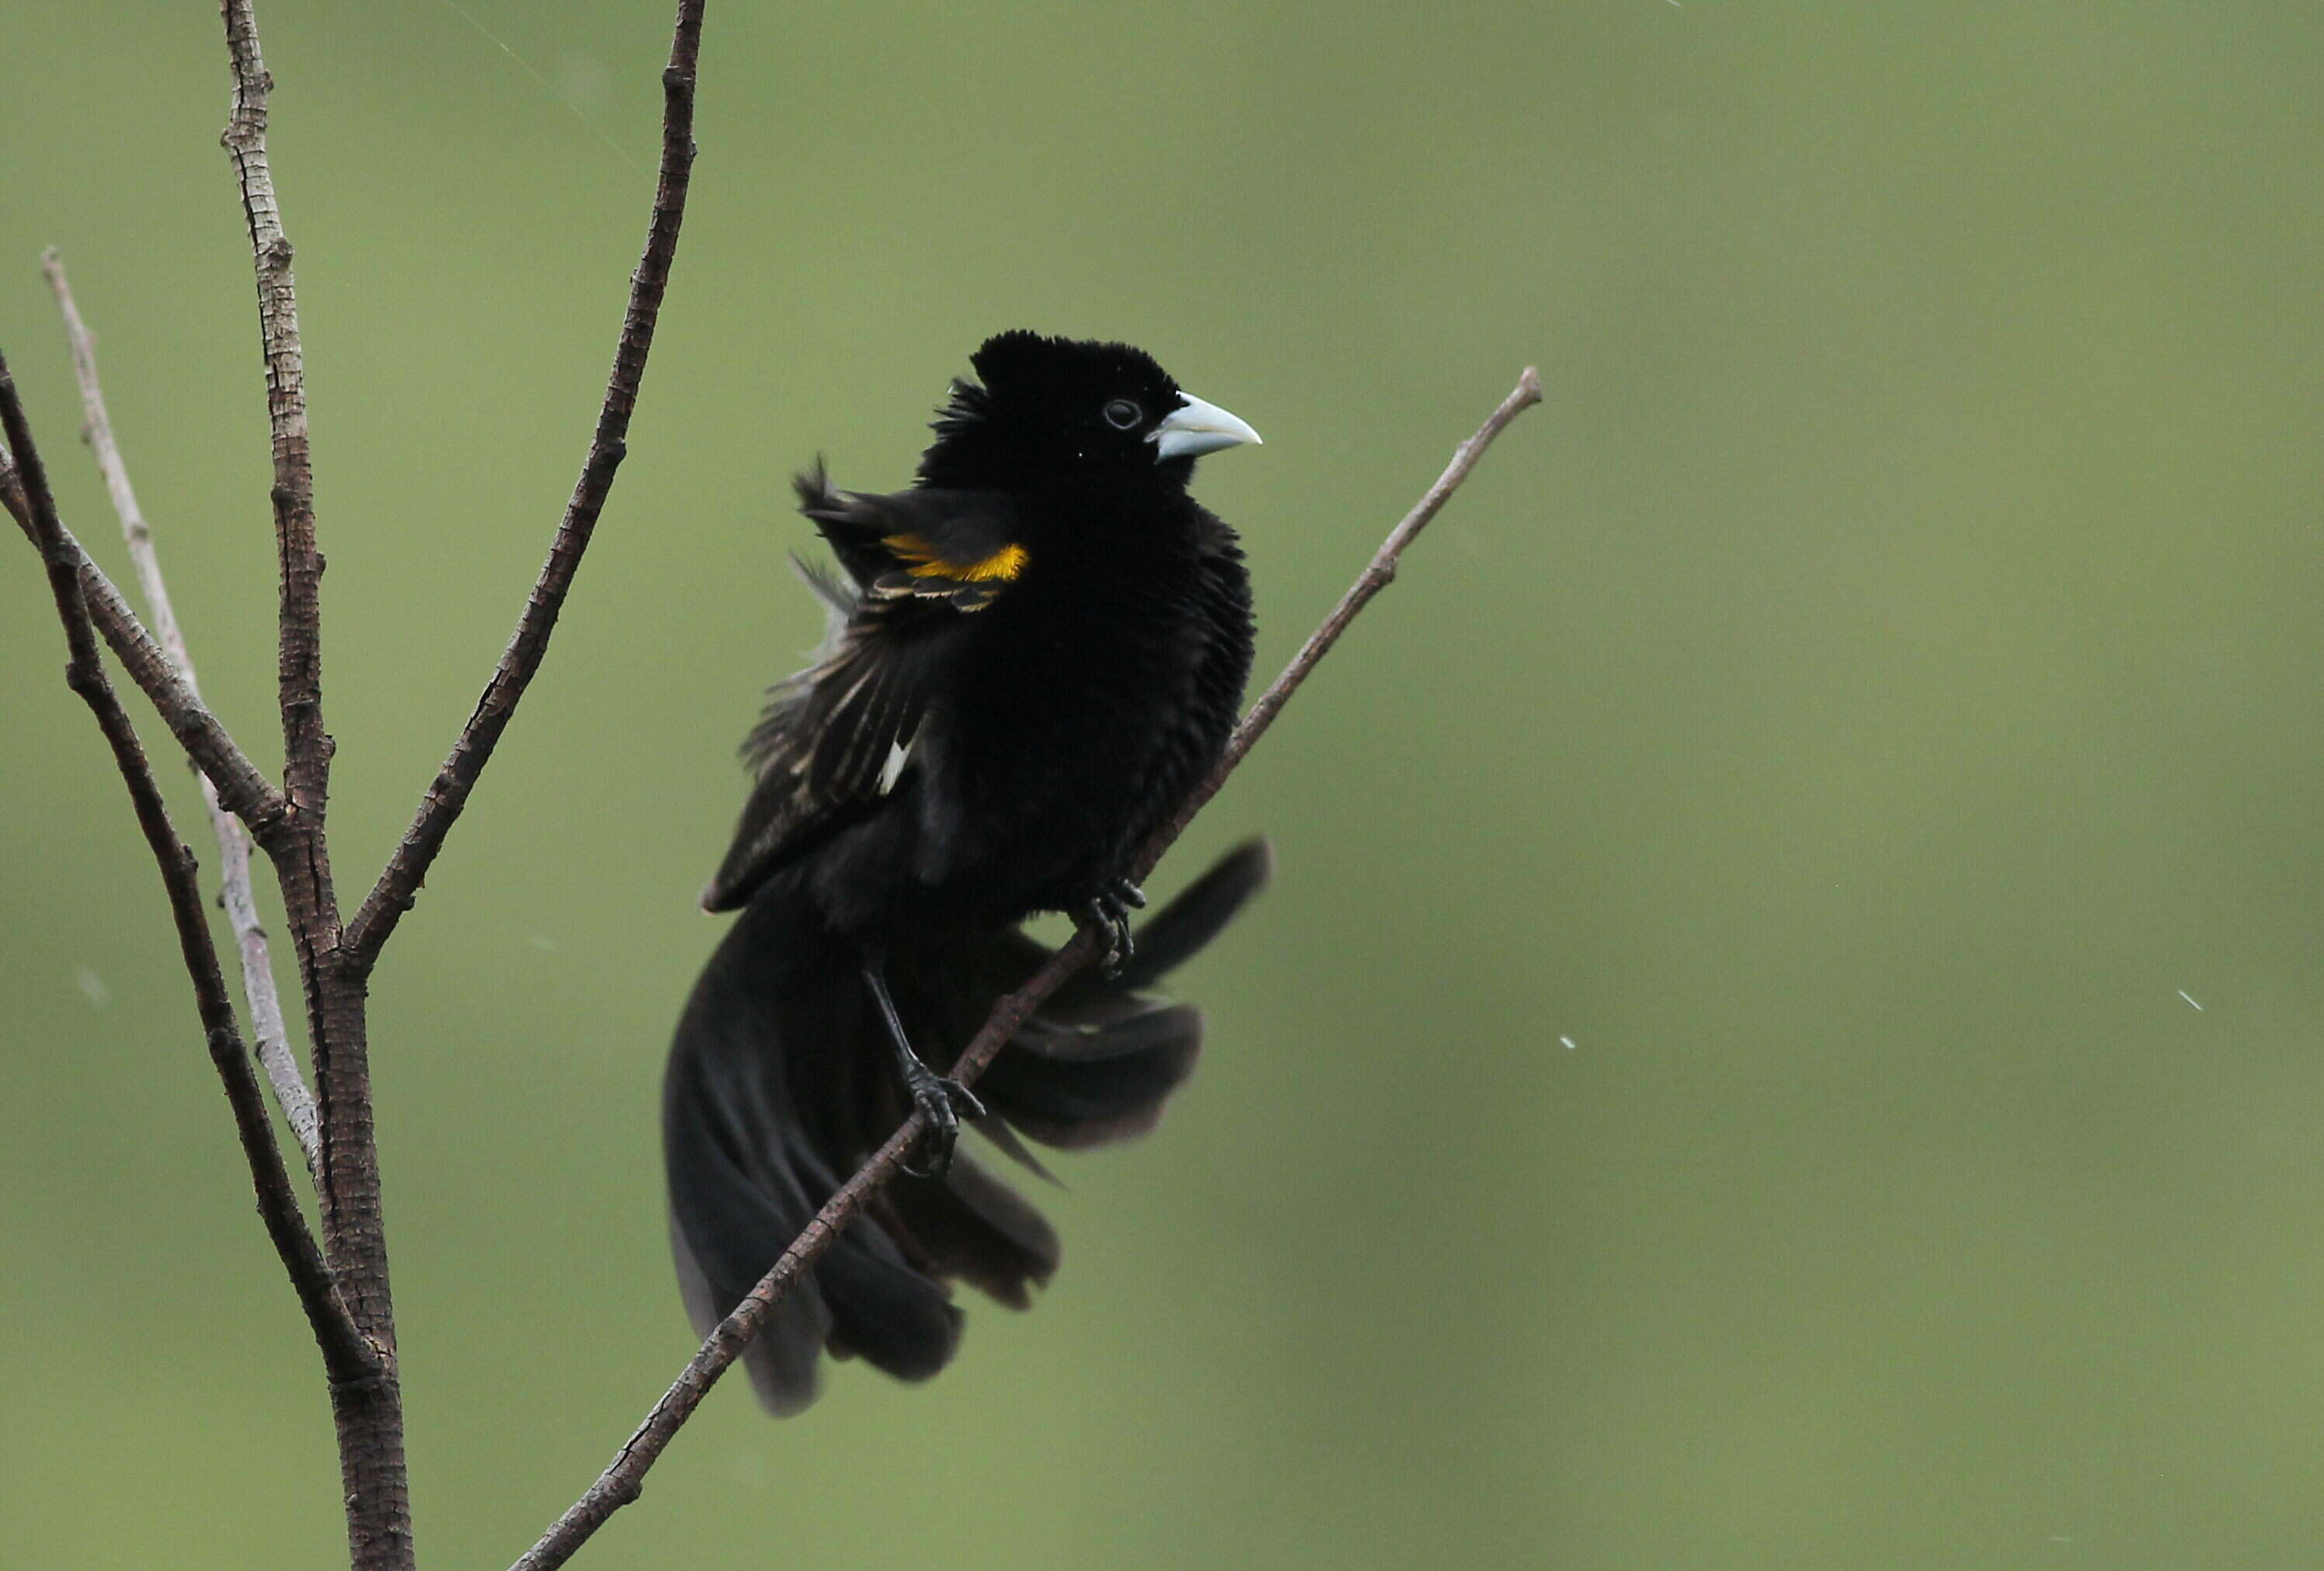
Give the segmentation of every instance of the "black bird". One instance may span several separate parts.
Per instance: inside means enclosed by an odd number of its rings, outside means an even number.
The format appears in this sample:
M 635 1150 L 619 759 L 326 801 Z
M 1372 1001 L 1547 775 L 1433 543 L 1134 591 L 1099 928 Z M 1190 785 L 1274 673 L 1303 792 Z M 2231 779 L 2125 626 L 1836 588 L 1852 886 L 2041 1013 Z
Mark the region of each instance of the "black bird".
M 908 1380 L 933 1375 L 953 1354 L 961 1320 L 947 1285 L 956 1279 L 1020 1309 L 1058 1263 L 1057 1238 L 1036 1208 L 954 1144 L 961 1117 L 1039 1173 L 1018 1135 L 1065 1149 L 1100 1144 L 1149 1129 L 1199 1052 L 1200 1016 L 1145 989 L 1219 931 L 1267 877 L 1263 845 L 1234 851 L 1144 925 L 1133 952 L 1126 914 L 1145 899 L 1125 878 L 1136 850 L 1219 759 L 1237 716 L 1252 651 L 1250 593 L 1236 533 L 1187 494 L 1196 456 L 1259 437 L 1238 418 L 1183 392 L 1150 357 L 1130 346 L 1011 332 L 989 339 L 972 358 L 978 381 L 954 381 L 912 489 L 883 495 L 835 491 L 818 465 L 796 482 L 802 509 L 832 547 L 844 577 L 801 568 L 829 611 L 829 637 L 809 666 L 779 684 L 743 750 L 757 782 L 703 905 L 742 912 L 696 984 L 677 1030 L 664 1083 L 664 1138 L 674 1251 L 689 1313 L 705 1333 L 754 1284 L 843 1180 L 918 1106 L 931 1123 L 918 1160 L 837 1242 L 770 1319 L 747 1359 L 761 1400 L 779 1414 L 812 1401 L 824 1348 Z M 1051 953 L 1017 925 L 1039 911 L 1065 911 L 1108 933 L 1108 966 L 1070 982 L 1005 1047 L 971 1094 L 943 1076 L 996 998 L 1025 980 Z

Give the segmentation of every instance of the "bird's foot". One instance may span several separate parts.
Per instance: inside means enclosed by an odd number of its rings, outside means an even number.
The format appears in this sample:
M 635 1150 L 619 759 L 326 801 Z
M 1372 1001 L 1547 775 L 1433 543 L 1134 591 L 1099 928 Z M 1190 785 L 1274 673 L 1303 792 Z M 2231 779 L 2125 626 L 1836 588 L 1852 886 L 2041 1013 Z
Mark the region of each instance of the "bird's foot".
M 1105 945 L 1101 959 L 1102 971 L 1110 978 L 1117 976 L 1136 951 L 1130 926 L 1130 911 L 1145 908 L 1148 900 L 1141 888 L 1125 877 L 1110 880 L 1082 909 L 1084 923 L 1099 932 Z
M 922 1166 L 908 1159 L 901 1164 L 907 1173 L 918 1178 L 941 1180 L 949 1171 L 963 1117 L 976 1119 L 986 1116 L 986 1108 L 967 1087 L 954 1079 L 939 1076 L 915 1059 L 906 1076 L 906 1089 L 925 1122 L 925 1131 L 916 1148 Z

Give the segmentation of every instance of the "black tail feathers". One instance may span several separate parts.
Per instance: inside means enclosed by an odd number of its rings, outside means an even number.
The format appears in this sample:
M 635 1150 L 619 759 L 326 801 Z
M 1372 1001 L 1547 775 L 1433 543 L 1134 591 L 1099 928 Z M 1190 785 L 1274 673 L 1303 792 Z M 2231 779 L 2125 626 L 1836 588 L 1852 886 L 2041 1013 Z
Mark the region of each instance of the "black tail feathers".
M 665 1077 L 663 1125 L 672 1239 L 682 1293 L 696 1329 L 705 1334 L 754 1285 L 835 1189 L 908 1113 L 852 951 L 790 893 L 787 879 L 765 887 L 726 935 L 696 986 L 677 1031 Z M 761 1401 L 778 1415 L 799 1410 L 816 1396 L 820 1352 L 854 1355 L 902 1380 L 926 1379 L 950 1360 L 962 1322 L 946 1284 L 955 1279 L 1019 1309 L 1057 1267 L 1060 1244 L 1040 1212 L 963 1149 L 942 1181 L 899 1176 L 770 1318 L 745 1358 Z M 1134 960 L 1111 979 L 1085 970 L 1063 988 L 1000 1053 L 977 1085 L 999 1149 L 1025 1156 L 1011 1132 L 1057 1148 L 1087 1148 L 1148 1131 L 1200 1054 L 1200 1014 L 1152 998 L 1145 990 L 1210 941 L 1267 880 L 1270 859 L 1263 841 L 1233 850 L 1142 925 Z M 939 1069 L 965 1044 L 997 997 L 1026 980 L 1051 951 L 1011 928 L 939 949 L 890 951 L 888 977 L 911 1039 Z

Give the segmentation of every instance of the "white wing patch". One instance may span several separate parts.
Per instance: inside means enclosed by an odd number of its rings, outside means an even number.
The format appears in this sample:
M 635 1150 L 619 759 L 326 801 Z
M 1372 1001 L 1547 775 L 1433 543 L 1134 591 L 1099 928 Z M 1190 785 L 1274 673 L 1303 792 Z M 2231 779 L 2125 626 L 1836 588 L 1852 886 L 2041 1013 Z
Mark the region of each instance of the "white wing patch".
M 892 792 L 908 759 L 910 744 L 908 740 L 899 739 L 891 743 L 878 781 L 878 794 L 883 796 Z

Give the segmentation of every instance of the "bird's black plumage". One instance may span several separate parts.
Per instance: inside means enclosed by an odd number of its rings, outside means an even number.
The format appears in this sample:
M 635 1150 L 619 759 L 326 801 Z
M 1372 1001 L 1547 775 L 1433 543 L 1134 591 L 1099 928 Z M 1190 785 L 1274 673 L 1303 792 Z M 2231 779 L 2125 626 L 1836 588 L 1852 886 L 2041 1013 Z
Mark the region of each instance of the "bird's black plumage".
M 1056 1265 L 1057 1242 L 1037 1210 L 948 1141 L 954 1109 L 1028 1162 L 1018 1135 L 1063 1148 L 1098 1144 L 1149 1128 L 1199 1050 L 1200 1017 L 1149 997 L 1150 983 L 1215 932 L 1265 878 L 1263 850 L 1235 851 L 1141 930 L 1137 957 L 1072 983 L 1018 1034 L 969 1098 L 919 1062 L 950 1063 L 991 1006 L 1047 958 L 1016 923 L 1044 909 L 1121 921 L 1130 858 L 1219 758 L 1236 718 L 1252 651 L 1250 589 L 1235 533 L 1187 494 L 1194 455 L 1257 436 L 1235 418 L 1184 393 L 1149 357 L 1131 347 L 1006 333 L 973 356 L 976 381 L 955 381 L 912 489 L 885 495 L 838 491 L 817 467 L 797 482 L 802 510 L 830 544 L 844 577 L 809 574 L 831 615 L 831 636 L 810 666 L 778 686 L 744 749 L 757 781 L 704 905 L 742 911 L 695 989 L 678 1029 L 665 1082 L 664 1131 L 674 1245 L 689 1310 L 706 1329 L 748 1290 L 844 1178 L 920 1102 L 941 1132 L 926 1175 L 902 1177 L 835 1245 L 753 1344 L 750 1364 L 761 1398 L 779 1412 L 813 1400 L 820 1351 L 855 1355 L 905 1379 L 930 1374 L 949 1358 L 959 1323 L 945 1284 L 958 1279 L 1019 1307 Z

